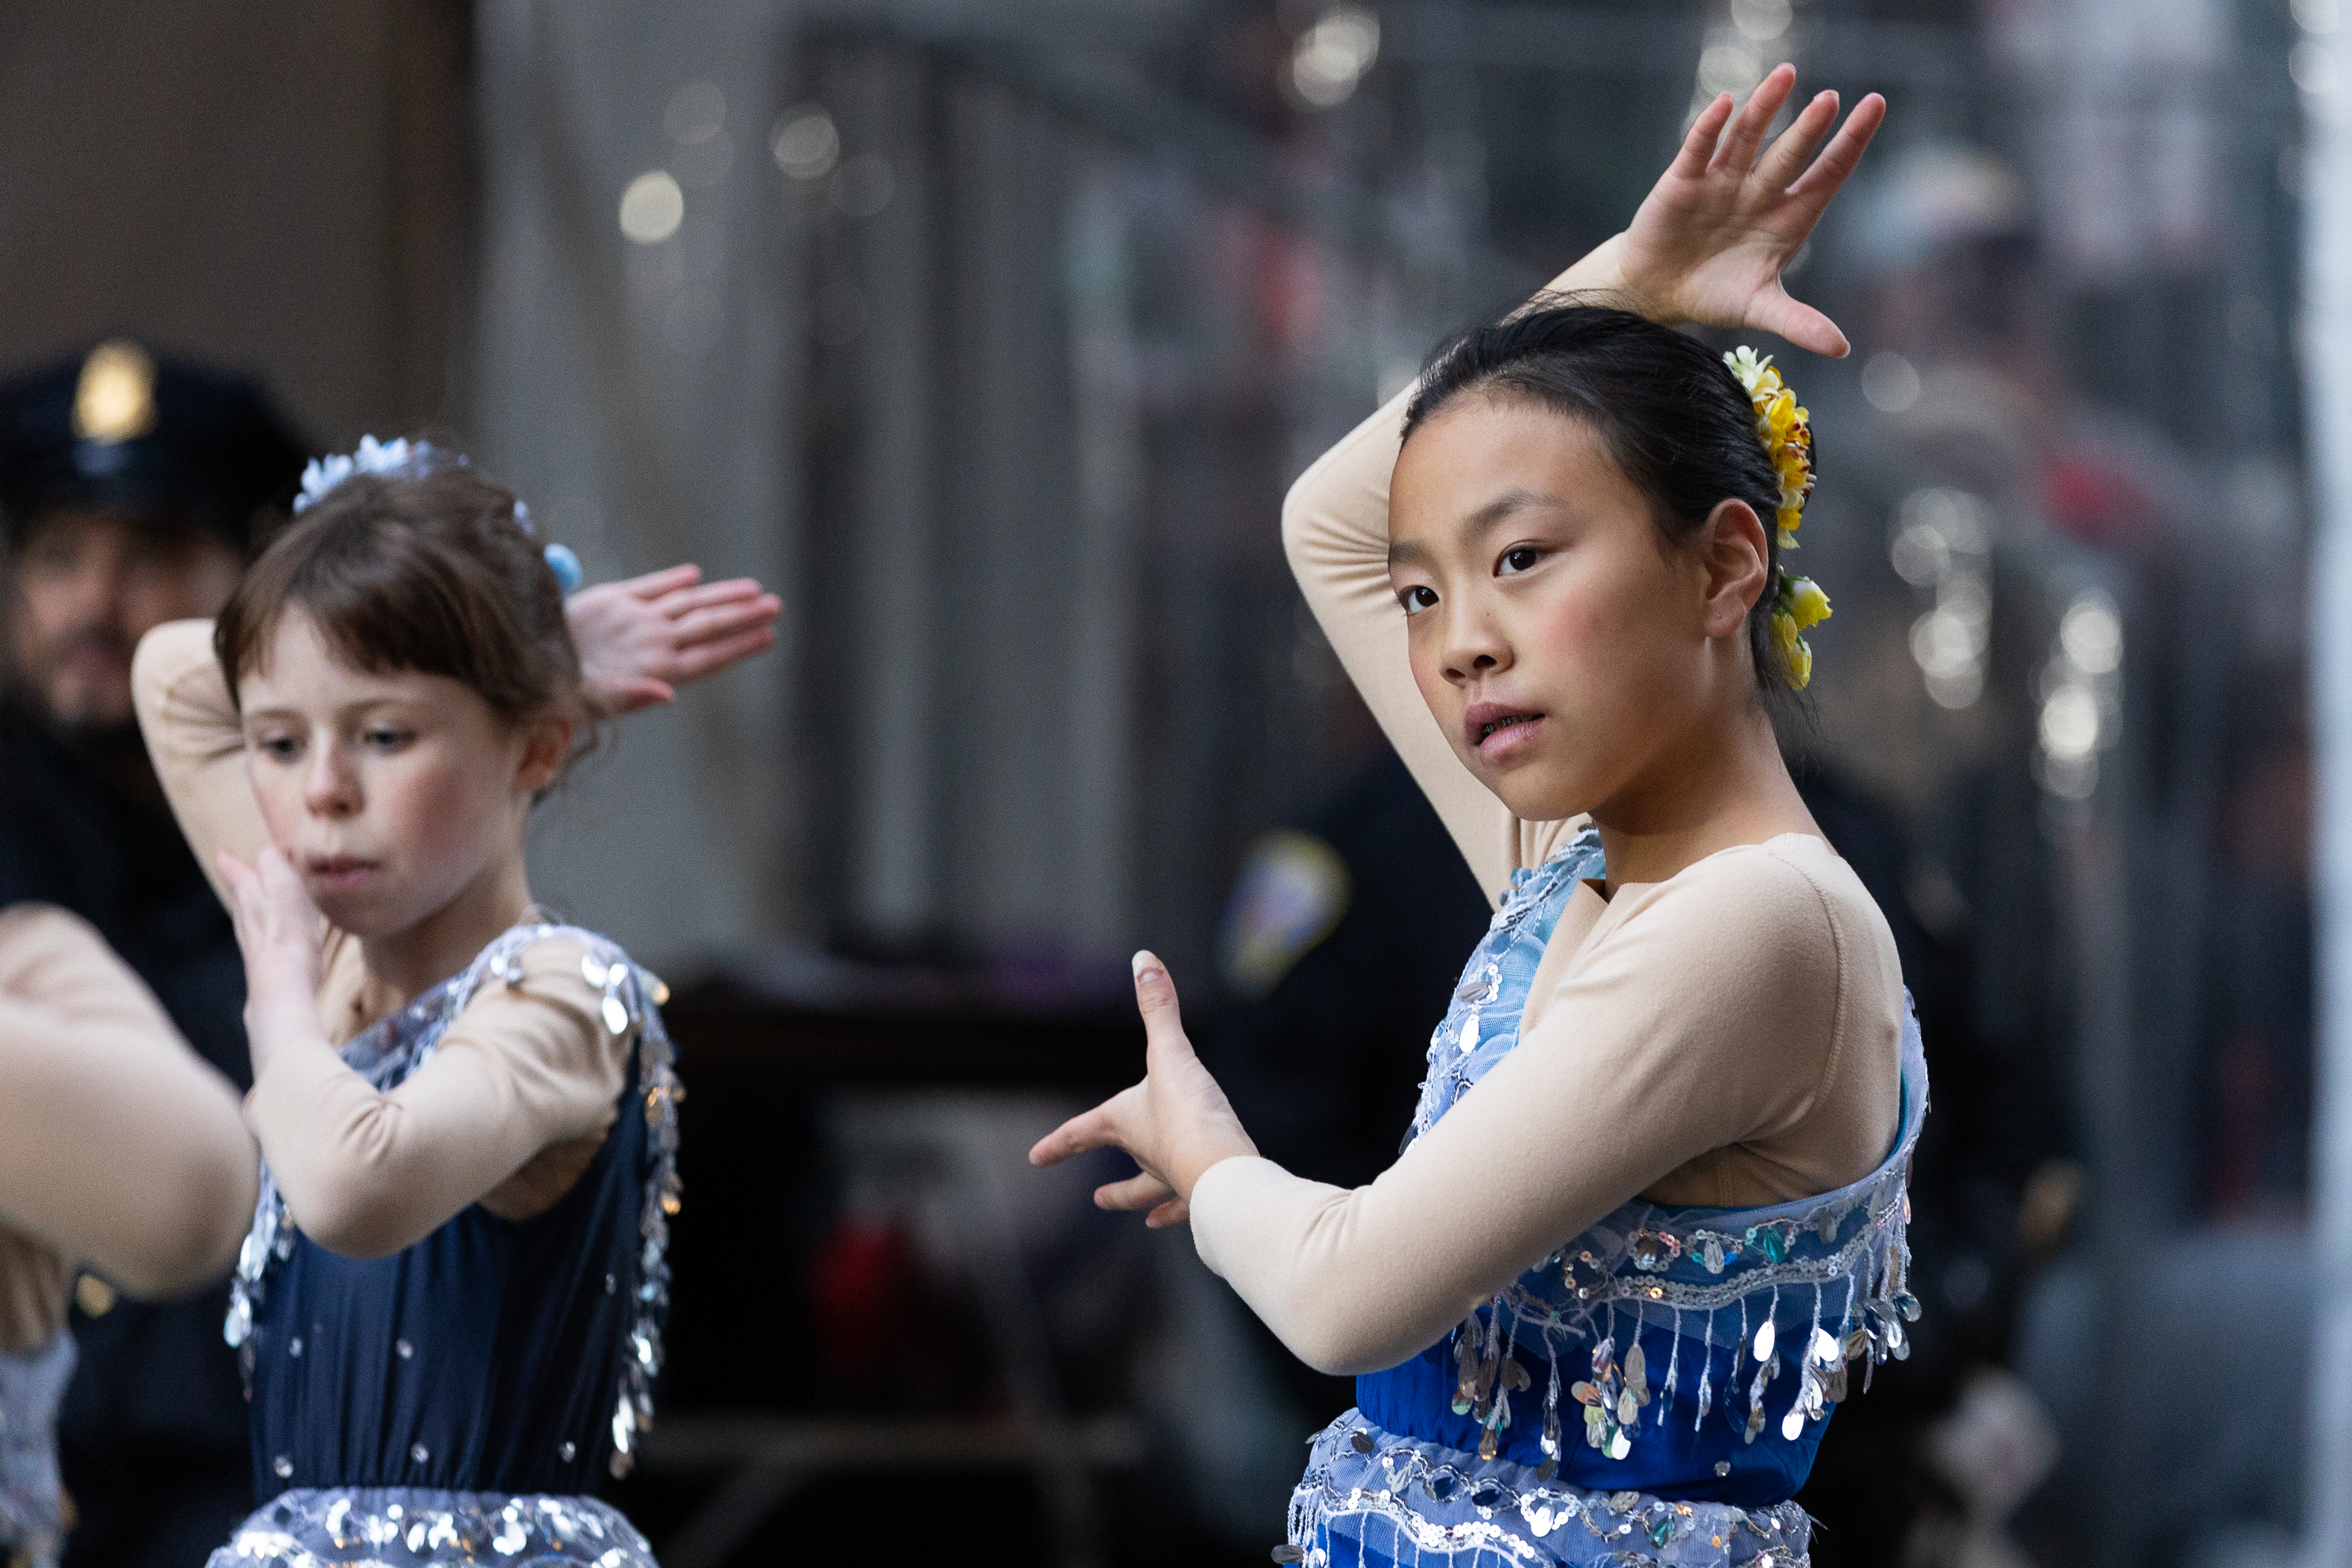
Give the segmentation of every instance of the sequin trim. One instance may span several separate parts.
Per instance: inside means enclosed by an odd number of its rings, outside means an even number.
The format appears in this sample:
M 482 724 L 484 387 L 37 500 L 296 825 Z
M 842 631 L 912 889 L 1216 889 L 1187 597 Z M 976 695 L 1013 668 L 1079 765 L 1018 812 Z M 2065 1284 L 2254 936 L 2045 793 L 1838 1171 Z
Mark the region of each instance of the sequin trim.
M 1874 1366 L 1910 1353 L 1906 1326 L 1921 1310 L 1906 1287 L 1909 1162 L 1927 1110 L 1925 1058 L 1906 1009 L 1903 1040 L 1905 1113 L 1898 1144 L 1872 1173 L 1843 1189 L 1796 1203 L 1739 1210 L 1675 1210 L 1631 1201 L 1497 1293 L 1448 1336 L 1457 1375 L 1452 1407 L 1481 1426 L 1480 1458 L 1496 1460 L 1518 1394 L 1540 1398 L 1546 1479 L 1562 1464 L 1561 1393 L 1582 1407 L 1580 1441 L 1613 1461 L 1628 1458 L 1638 1436 L 1680 1407 L 1695 1426 L 1715 1412 L 1749 1444 L 1773 1427 L 1791 1442 L 1849 1394 L 1849 1363 L 1860 1362 L 1865 1388 Z M 1427 1131 L 1518 1043 L 1519 1018 L 1546 945 L 1576 881 L 1604 870 L 1599 837 L 1588 828 L 1536 869 L 1517 871 L 1427 1050 L 1428 1068 L 1408 1145 Z M 1640 1341 L 1644 1330 L 1670 1332 L 1663 1368 L 1652 1364 Z M 1792 1371 L 1784 1399 L 1771 1386 Z
M 65 1526 L 64 1493 L 56 1443 L 56 1416 L 76 1363 L 78 1349 L 70 1333 L 59 1331 L 39 1348 L 21 1355 L 0 1352 L 0 1563 L 29 1568 L 55 1568 L 62 1545 Z
M 1421 1568 L 1492 1568 L 1496 1564 L 1525 1564 L 1531 1568 L 1807 1568 L 1811 1521 L 1793 1501 L 1752 1510 L 1717 1503 L 1671 1502 L 1633 1490 L 1605 1493 L 1551 1483 L 1519 1464 L 1479 1459 L 1385 1432 L 1350 1413 L 1315 1437 L 1307 1471 L 1291 1498 L 1286 1559 L 1317 1568 L 1354 1558 L 1348 1549 L 1360 1544 Z
M 648 1543 L 624 1516 L 605 1503 L 582 1497 L 445 1491 L 406 1488 L 366 1489 L 289 1489 L 255 1511 L 224 1546 L 212 1552 L 206 1568 L 426 1568 L 430 1565 L 511 1562 L 523 1568 L 579 1564 L 585 1568 L 657 1568 Z
M 343 1061 L 382 1093 L 402 1082 L 428 1061 L 439 1040 L 482 985 L 493 982 L 519 987 L 523 978 L 521 953 L 535 943 L 559 937 L 583 943 L 582 978 L 603 994 L 599 1010 L 604 1026 L 617 1037 L 637 1031 L 639 1071 L 636 1093 L 652 1135 L 652 1158 L 640 1210 L 641 1249 L 628 1345 L 612 1417 L 614 1477 L 625 1476 L 634 1462 L 637 1436 L 653 1424 L 653 1384 L 665 1359 L 661 1329 L 669 1305 L 668 1223 L 681 1208 L 682 1186 L 677 1168 L 677 1106 L 685 1092 L 675 1070 L 675 1052 L 657 1009 L 667 998 L 667 986 L 601 935 L 565 924 L 534 923 L 513 927 L 489 944 L 466 970 L 359 1034 L 341 1048 Z M 253 1371 L 252 1327 L 274 1264 L 291 1257 L 295 1226 L 264 1161 L 253 1224 L 240 1251 L 223 1334 L 238 1353 L 249 1395 Z

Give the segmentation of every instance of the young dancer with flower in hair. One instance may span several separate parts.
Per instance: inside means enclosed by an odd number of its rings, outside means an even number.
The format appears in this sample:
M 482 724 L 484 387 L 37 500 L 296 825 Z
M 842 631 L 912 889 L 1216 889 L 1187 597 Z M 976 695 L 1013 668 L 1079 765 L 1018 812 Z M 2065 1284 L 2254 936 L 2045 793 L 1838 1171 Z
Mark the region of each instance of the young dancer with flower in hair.
M 1778 279 L 1884 117 L 1874 95 L 1827 142 L 1838 104 L 1821 94 L 1768 149 L 1763 137 L 1795 81 L 1785 65 L 1736 113 L 1727 97 L 1708 107 L 1632 225 L 1521 310 L 1449 345 L 1420 381 L 1311 467 L 1286 504 L 1285 541 L 1307 596 L 1347 668 L 1499 909 L 1435 1037 L 1409 1145 L 1389 1172 L 1354 1192 L 1308 1183 L 1262 1159 L 1183 1037 L 1172 980 L 1149 952 L 1136 955 L 1137 991 L 1150 1037 L 1145 1080 L 1040 1142 L 1038 1163 L 1116 1145 L 1142 1167 L 1097 1202 L 1192 1225 L 1198 1251 L 1304 1360 L 1359 1378 L 1359 1405 L 1316 1438 L 1277 1560 L 1319 1564 L 1801 1564 L 1811 1526 L 1794 1500 L 1832 1408 L 1906 1346 L 1904 1172 L 1925 1110 L 1926 1076 L 1886 921 L 1803 807 L 1780 755 L 1766 700 L 1810 678 L 1806 627 L 1827 613 L 1826 597 L 1790 568 L 1813 456 L 1805 414 L 1766 360 L 1717 354 L 1661 321 L 1753 327 L 1828 354 L 1847 347 L 1830 321 L 1786 296 Z
M 295 520 L 257 561 L 215 624 L 181 623 L 151 633 L 133 664 L 141 721 L 175 813 L 230 904 L 246 959 L 255 1086 L 245 1109 L 266 1163 L 226 1325 L 248 1375 L 259 1510 L 212 1561 L 227 1564 L 516 1561 L 650 1565 L 646 1543 L 618 1513 L 585 1494 L 628 1463 L 659 1363 L 668 1215 L 677 1209 L 675 1083 L 656 982 L 601 935 L 557 922 L 533 904 L 523 858 L 526 820 L 593 714 L 665 700 L 677 684 L 767 647 L 778 605 L 748 583 L 698 586 L 689 569 L 593 592 L 567 625 L 568 552 L 541 544 L 514 495 L 432 447 L 370 443 L 308 477 Z

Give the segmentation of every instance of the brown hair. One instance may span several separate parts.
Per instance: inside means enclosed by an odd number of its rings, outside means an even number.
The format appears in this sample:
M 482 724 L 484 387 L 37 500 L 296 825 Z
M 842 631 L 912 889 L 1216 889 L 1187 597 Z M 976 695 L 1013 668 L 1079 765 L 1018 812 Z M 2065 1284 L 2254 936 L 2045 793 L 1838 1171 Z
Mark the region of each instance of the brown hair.
M 453 467 L 415 478 L 354 475 L 331 490 L 279 533 L 249 569 L 215 624 L 214 648 L 234 697 L 240 676 L 262 664 L 278 623 L 289 607 L 308 613 L 331 649 L 354 668 L 374 672 L 407 670 L 449 677 L 474 689 L 509 724 L 524 723 L 552 711 L 586 719 L 580 661 L 565 621 L 562 591 L 537 541 L 516 518 L 514 494 L 469 468 Z

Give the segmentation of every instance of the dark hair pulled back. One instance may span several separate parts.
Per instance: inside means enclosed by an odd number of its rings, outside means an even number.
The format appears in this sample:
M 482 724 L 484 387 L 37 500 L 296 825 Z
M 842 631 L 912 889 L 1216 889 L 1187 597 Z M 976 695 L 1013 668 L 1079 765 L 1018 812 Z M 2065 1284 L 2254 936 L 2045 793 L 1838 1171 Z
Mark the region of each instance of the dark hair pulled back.
M 581 667 L 565 619 L 562 587 L 546 562 L 541 543 L 516 519 L 514 494 L 468 467 L 456 466 L 413 478 L 357 474 L 335 486 L 281 531 L 250 568 L 215 624 L 215 650 L 234 695 L 240 676 L 262 665 L 278 624 L 290 608 L 307 613 L 334 653 L 354 668 L 378 673 L 403 670 L 449 677 L 474 689 L 507 723 L 521 724 L 551 713 L 585 719 Z
M 1769 640 L 1769 623 L 1780 547 L 1775 525 L 1780 492 L 1779 478 L 1757 432 L 1755 406 L 1719 353 L 1692 337 L 1623 310 L 1552 295 L 1440 345 L 1405 416 L 1405 437 L 1450 402 L 1473 395 L 1528 402 L 1580 422 L 1599 435 L 1619 468 L 1650 502 L 1654 523 L 1669 547 L 1685 546 L 1721 500 L 1736 498 L 1750 506 L 1763 523 L 1768 554 L 1766 589 L 1747 616 L 1748 641 L 1760 689 L 1792 692 L 1797 686 Z

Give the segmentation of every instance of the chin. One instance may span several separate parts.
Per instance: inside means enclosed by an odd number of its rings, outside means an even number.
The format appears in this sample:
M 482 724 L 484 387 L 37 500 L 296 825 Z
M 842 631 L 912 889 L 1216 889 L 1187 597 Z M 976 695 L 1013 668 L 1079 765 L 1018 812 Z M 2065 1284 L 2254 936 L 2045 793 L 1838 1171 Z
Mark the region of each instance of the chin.
M 1538 822 L 1564 820 L 1591 811 L 1595 795 L 1591 784 L 1575 771 L 1539 756 L 1525 760 L 1504 772 L 1479 768 L 1480 777 L 1514 815 L 1522 821 Z
M 391 909 L 380 896 L 362 895 L 353 897 L 322 898 L 314 895 L 313 900 L 322 916 L 334 927 L 356 938 L 370 939 L 394 933 L 413 922 Z

